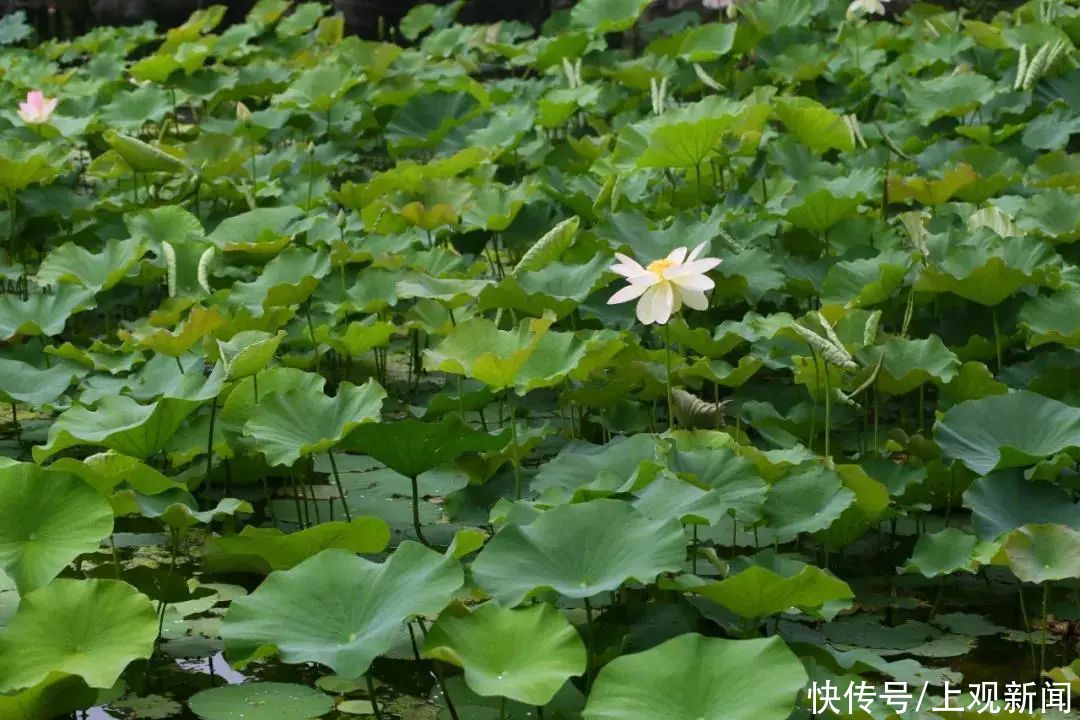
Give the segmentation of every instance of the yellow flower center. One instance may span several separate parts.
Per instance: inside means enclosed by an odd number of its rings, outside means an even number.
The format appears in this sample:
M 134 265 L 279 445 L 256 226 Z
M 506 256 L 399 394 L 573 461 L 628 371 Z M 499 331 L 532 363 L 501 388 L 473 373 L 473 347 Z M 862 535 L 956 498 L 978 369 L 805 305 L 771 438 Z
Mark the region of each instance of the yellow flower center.
M 674 260 L 665 258 L 663 259 L 655 260 L 646 266 L 647 270 L 655 274 L 663 280 L 665 270 L 670 267 L 677 264 Z

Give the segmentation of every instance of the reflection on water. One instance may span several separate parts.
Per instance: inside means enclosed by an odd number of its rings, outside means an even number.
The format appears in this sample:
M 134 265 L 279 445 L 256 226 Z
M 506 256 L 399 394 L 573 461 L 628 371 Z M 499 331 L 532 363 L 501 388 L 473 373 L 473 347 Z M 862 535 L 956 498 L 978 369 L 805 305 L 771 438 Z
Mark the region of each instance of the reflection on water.
M 247 680 L 245 676 L 231 668 L 224 658 L 221 652 L 207 659 L 177 659 L 176 664 L 182 669 L 189 672 L 197 672 L 215 676 L 224 680 L 229 684 L 239 684 Z

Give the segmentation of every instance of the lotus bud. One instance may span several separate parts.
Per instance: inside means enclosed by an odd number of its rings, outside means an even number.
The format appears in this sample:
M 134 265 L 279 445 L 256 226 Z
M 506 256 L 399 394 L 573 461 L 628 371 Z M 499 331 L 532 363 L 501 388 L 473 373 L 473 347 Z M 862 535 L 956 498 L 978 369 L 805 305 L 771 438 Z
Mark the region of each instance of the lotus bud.
M 250 123 L 252 119 L 252 114 L 248 107 L 243 102 L 237 102 L 236 107 L 236 117 L 239 122 L 246 124 Z

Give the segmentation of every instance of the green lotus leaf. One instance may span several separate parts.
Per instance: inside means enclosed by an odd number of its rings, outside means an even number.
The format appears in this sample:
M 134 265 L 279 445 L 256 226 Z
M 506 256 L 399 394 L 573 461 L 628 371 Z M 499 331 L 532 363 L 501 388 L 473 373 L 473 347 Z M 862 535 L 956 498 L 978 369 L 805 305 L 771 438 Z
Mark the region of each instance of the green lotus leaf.
M 88 687 L 81 677 L 57 672 L 51 674 L 39 683 L 27 689 L 12 695 L 0 695 L 0 716 L 6 720 L 39 720 L 43 718 L 64 717 L 75 711 L 93 706 L 98 696 L 98 691 Z
M 942 117 L 959 117 L 986 103 L 997 93 L 999 85 L 992 79 L 974 72 L 941 75 L 923 80 L 910 80 L 905 87 L 906 103 L 915 113 L 920 123 L 926 124 Z
M 730 640 L 685 633 L 643 652 L 620 656 L 603 668 L 597 677 L 582 716 L 583 720 L 694 720 L 786 720 L 793 712 L 808 678 L 801 662 L 778 637 L 750 640 Z
M 257 449 L 264 454 L 271 465 L 291 465 L 301 457 L 327 451 L 339 444 L 353 429 L 365 423 L 378 421 L 386 391 L 372 379 L 360 387 L 343 381 L 334 397 L 301 389 L 271 394 L 256 405 L 243 428 L 244 434 L 254 439 Z
M 324 250 L 312 252 L 296 247 L 292 247 L 283 251 L 267 264 L 257 279 L 251 282 L 237 283 L 232 288 L 230 300 L 247 308 L 257 317 L 275 306 L 292 306 L 306 301 L 318 286 L 320 280 L 330 272 L 331 267 L 329 254 Z
M 531 182 L 508 186 L 492 182 L 485 184 L 476 190 L 471 202 L 462 213 L 461 221 L 463 226 L 470 229 L 480 229 L 495 232 L 505 231 L 514 221 L 525 204 L 534 195 L 534 186 Z
M 517 277 L 526 273 L 540 271 L 552 263 L 559 260 L 573 243 L 580 225 L 580 218 L 573 216 L 557 224 L 531 246 L 514 268 L 510 275 Z
M 958 375 L 961 365 L 960 360 L 935 334 L 923 339 L 891 338 L 885 344 L 866 351 L 866 367 L 873 367 L 882 359 L 881 371 L 877 380 L 879 388 L 884 392 L 895 394 L 903 394 L 914 390 L 923 384 L 932 381 L 940 385 L 948 384 Z
M 723 580 L 705 582 L 692 576 L 679 579 L 678 586 L 683 589 L 708 598 L 744 618 L 759 619 L 783 613 L 794 607 L 804 611 L 813 611 L 833 601 L 848 601 L 854 598 L 854 593 L 846 582 L 815 566 L 775 556 L 771 553 L 763 553 L 752 560 L 756 563 L 737 570 Z
M 637 434 L 630 436 L 618 437 L 608 444 L 599 446 L 581 442 L 571 442 L 561 449 L 557 455 L 541 467 L 531 485 L 534 491 L 543 493 L 553 488 L 562 488 L 573 491 L 583 488 L 603 489 L 610 493 L 624 487 L 628 488 L 633 486 L 642 463 L 656 458 L 660 448 L 656 438 L 647 434 Z
M 955 248 L 947 257 L 938 264 L 924 268 L 916 284 L 916 289 L 929 292 L 950 292 L 958 296 L 986 306 L 996 306 L 1025 285 L 1033 285 L 1056 288 L 1060 281 L 1060 259 L 1047 245 L 1022 238 L 1005 238 L 995 247 L 989 243 Z
M 1028 525 L 1043 524 L 1057 524 L 1080 529 L 1080 507 L 1065 489 L 1052 483 L 1025 479 L 1018 471 L 997 471 L 978 478 L 963 494 L 963 504 L 972 512 L 972 522 L 977 535 L 981 540 L 994 540 L 1011 531 Z
M 760 518 L 768 487 L 760 477 L 750 461 L 738 456 L 729 448 L 708 449 L 673 450 L 668 459 L 668 467 L 680 476 L 698 482 L 715 493 L 714 501 L 725 508 L 725 512 L 733 515 L 742 522 L 756 522 Z
M 451 132 L 481 111 L 481 106 L 476 97 L 466 92 L 449 92 L 441 91 L 415 95 L 395 111 L 386 127 L 385 133 L 387 142 L 394 153 L 399 153 L 420 148 L 434 148 Z
M 326 12 L 326 7 L 320 2 L 306 2 L 296 7 L 292 13 L 279 22 L 275 29 L 275 34 L 282 38 L 290 38 L 299 36 L 311 31 Z
M 974 573 L 984 564 L 988 564 L 992 558 L 996 547 L 989 543 L 979 541 L 977 537 L 956 528 L 947 528 L 936 533 L 921 535 L 916 542 L 913 554 L 900 570 L 906 573 L 917 572 L 928 578 L 943 576 L 958 572 Z
M 633 127 L 634 132 L 642 139 L 643 145 L 640 152 L 636 153 L 636 166 L 640 168 L 697 168 L 716 152 L 716 148 L 724 133 L 737 123 L 745 109 L 744 104 L 717 96 L 711 96 L 703 100 L 644 121 Z M 636 140 L 625 138 L 631 142 L 636 145 Z
M 273 682 L 255 682 L 230 685 L 204 690 L 192 696 L 188 701 L 188 708 L 202 720 L 312 720 L 327 714 L 335 707 L 333 697 L 303 685 Z
M 805 97 L 786 97 L 775 100 L 774 112 L 790 133 L 814 152 L 820 154 L 832 149 L 848 152 L 854 151 L 854 141 L 851 133 L 841 117 L 815 100 Z
M 321 63 L 301 73 L 293 82 L 275 101 L 285 106 L 298 106 L 308 108 L 315 112 L 326 113 L 353 87 L 360 82 L 360 76 L 344 63 L 330 61 Z
M 254 512 L 250 503 L 232 498 L 222 498 L 216 507 L 200 512 L 195 498 L 184 489 L 171 489 L 154 495 L 146 495 L 136 492 L 134 496 L 137 509 L 142 516 L 159 520 L 172 529 L 184 529 L 199 525 L 203 525 L 242 513 L 250 514 Z
M 216 307 L 206 308 L 197 306 L 192 308 L 188 316 L 174 331 L 146 322 L 134 331 L 121 330 L 117 332 L 118 336 L 127 343 L 171 357 L 179 357 L 191 351 L 195 345 L 227 324 L 227 319 Z
M 113 239 L 107 241 L 101 252 L 95 254 L 74 243 L 66 243 L 48 254 L 36 274 L 40 283 L 75 283 L 96 292 L 114 287 L 125 277 L 148 250 L 147 244 L 134 236 L 125 240 Z
M 373 349 L 387 347 L 397 330 L 396 326 L 391 322 L 373 320 L 368 322 L 350 322 L 343 331 L 324 325 L 316 329 L 315 336 L 317 342 L 328 345 L 341 354 L 353 358 L 360 357 Z
M 1027 466 L 1071 448 L 1080 447 L 1080 410 L 1055 400 L 1022 389 L 1005 395 L 990 396 L 961 403 L 949 409 L 935 426 L 935 439 L 946 457 L 958 460 L 980 475 L 986 475 L 996 469 Z
M 1016 211 L 1018 229 L 1025 231 L 1033 231 L 1058 242 L 1070 242 L 1076 240 L 1080 233 L 1080 213 L 1069 201 L 1071 193 L 1059 188 L 1050 189 L 1018 200 Z M 996 201 L 999 205 L 1013 204 L 1003 197 Z
M 61 458 L 53 462 L 49 467 L 54 470 L 70 473 L 78 476 L 104 496 L 110 495 L 121 486 L 133 489 L 143 494 L 152 495 L 174 489 L 187 489 L 183 482 L 168 477 L 157 470 L 134 458 L 111 451 L 92 455 L 82 460 L 71 458 Z
M 228 342 L 217 340 L 219 353 L 224 364 L 226 376 L 231 380 L 238 380 L 255 374 L 264 369 L 272 360 L 285 334 L 281 332 L 273 334 L 257 330 L 248 330 L 235 334 Z
M 60 579 L 24 596 L 16 614 L 0 634 L 0 691 L 10 691 L 35 686 L 56 672 L 79 676 L 92 688 L 111 688 L 130 662 L 151 657 L 158 632 L 157 615 L 150 600 L 125 583 L 113 580 L 83 580 Z
M 261 208 L 229 217 L 222 221 L 207 237 L 208 242 L 224 252 L 241 252 L 259 255 L 275 255 L 285 247 L 298 232 L 297 226 L 305 214 L 294 205 L 274 208 Z
M 855 493 L 844 485 L 842 478 L 835 472 L 822 467 L 814 467 L 786 476 L 771 487 L 763 509 L 767 523 L 781 542 L 792 540 L 804 532 L 815 532 L 829 528 L 856 499 Z
M 124 220 L 131 237 L 142 240 L 152 245 L 159 245 L 164 241 L 176 246 L 205 240 L 205 234 L 201 223 L 198 218 L 184 208 L 173 204 L 126 214 Z
M 479 292 L 479 305 L 481 310 L 497 308 L 513 310 L 528 316 L 541 316 L 550 310 L 557 317 L 564 317 L 572 312 L 589 296 L 611 262 L 602 256 L 596 256 L 588 263 L 581 265 L 567 265 L 554 261 L 541 270 L 523 274 L 519 277 L 508 277 L 499 284 L 485 287 Z
M 223 425 L 240 434 L 244 424 L 251 416 L 258 402 L 274 394 L 283 394 L 294 390 L 308 394 L 323 395 L 326 380 L 323 376 L 291 368 L 267 368 L 257 374 L 238 381 L 226 398 L 219 413 L 219 419 Z
M 33 447 L 34 460 L 39 463 L 68 448 L 83 445 L 107 448 L 138 459 L 145 459 L 164 449 L 172 436 L 188 417 L 199 406 L 199 402 L 176 399 L 164 399 L 148 405 L 141 405 L 128 396 L 110 396 L 102 399 L 94 410 L 81 406 L 75 406 L 61 414 L 50 428 L 46 445 Z
M 699 524 L 714 525 L 738 507 L 754 500 L 764 501 L 765 485 L 760 481 L 752 482 L 726 489 L 727 494 L 718 490 L 704 489 L 670 472 L 660 471 L 650 483 L 636 492 L 636 496 L 632 503 L 634 507 L 646 516 L 662 521 L 674 519 L 684 524 Z
M 785 218 L 795 226 L 819 233 L 823 233 L 844 219 L 855 214 L 859 206 L 876 192 L 880 182 L 877 171 L 862 170 L 853 172 L 846 176 L 824 181 L 813 179 L 800 184 L 797 192 L 785 200 Z
M 598 34 L 624 31 L 633 26 L 644 11 L 648 4 L 648 0 L 584 0 L 573 7 L 571 14 L 571 23 L 575 26 L 587 29 Z
M 1055 343 L 1070 347 L 1080 347 L 1080 328 L 1076 324 L 1075 319 L 1080 313 L 1080 294 L 1074 289 L 1069 289 L 1047 296 L 1038 296 L 1027 301 L 1020 311 L 1017 323 L 1028 331 L 1028 346 L 1034 348 L 1041 345 Z
M 462 584 L 464 575 L 457 561 L 410 541 L 405 541 L 381 564 L 370 563 L 346 550 L 328 549 L 289 570 L 272 573 L 253 594 L 233 601 L 225 617 L 221 632 L 230 661 L 242 665 L 276 652 L 284 663 L 317 662 L 346 677 L 359 677 L 367 671 L 372 661 L 395 645 L 401 625 L 415 616 L 440 613 Z
M 8 294 L 0 295 L 0 341 L 7 340 L 17 335 L 27 335 L 54 336 L 62 333 L 68 320 L 73 314 L 90 309 L 94 306 L 94 291 L 68 284 L 60 284 L 53 293 L 33 293 L 25 302 L 18 294 Z
M 130 371 L 137 365 L 143 362 L 144 358 L 140 352 L 121 352 L 120 348 L 112 347 L 99 341 L 95 341 L 87 347 L 77 347 L 69 342 L 65 342 L 58 346 L 54 345 L 46 346 L 45 351 L 50 355 L 77 363 L 85 368 L 114 375 Z
M 448 417 L 437 423 L 423 422 L 409 419 L 386 423 L 373 423 L 361 425 L 350 432 L 341 445 L 342 449 L 359 452 L 374 458 L 391 469 L 409 478 L 413 478 L 447 463 L 467 453 L 496 451 L 505 447 L 509 440 L 509 431 L 505 430 L 496 435 L 474 430 L 455 417 Z
M 841 477 L 845 487 L 854 493 L 856 499 L 827 529 L 819 532 L 816 536 L 825 542 L 830 549 L 840 549 L 852 544 L 860 538 L 871 528 L 875 526 L 889 508 L 891 500 L 888 486 L 872 477 L 859 465 L 849 464 L 835 465 L 835 470 Z
M 47 584 L 80 555 L 97 550 L 101 540 L 111 534 L 113 527 L 113 511 L 108 502 L 91 487 L 75 476 L 40 468 L 31 464 L 17 464 L 0 469 L 0 567 L 15 581 L 20 593 L 24 595 Z
M 850 308 L 869 307 L 887 301 L 902 286 L 910 261 L 909 254 L 893 251 L 888 251 L 875 257 L 837 262 L 829 269 L 822 287 L 822 301 L 831 304 L 843 304 Z
M 1004 540 L 1003 550 L 1011 570 L 1023 582 L 1042 583 L 1080 578 L 1080 530 L 1060 525 L 1039 524 L 1025 526 L 1009 533 Z
M 923 205 L 940 205 L 946 203 L 961 190 L 978 180 L 978 173 L 968 164 L 962 163 L 945 171 L 940 179 L 930 179 L 922 177 L 904 177 L 890 176 L 888 186 L 889 202 L 904 202 L 913 198 Z
M 477 584 L 506 607 L 514 607 L 530 596 L 549 588 L 570 598 L 590 598 L 602 592 L 614 591 L 630 578 L 648 584 L 660 573 L 676 571 L 682 567 L 687 539 L 681 525 L 676 519 L 660 523 L 642 514 L 627 503 L 616 500 L 600 499 L 576 505 L 561 505 L 545 512 L 528 526 L 507 525 L 493 538 L 475 560 L 471 568 Z
M 521 609 L 505 609 L 490 601 L 470 612 L 461 606 L 453 605 L 443 612 L 429 630 L 423 648 L 423 655 L 464 668 L 466 683 L 476 694 L 487 697 L 500 696 L 533 706 L 543 706 L 549 703 L 569 678 L 582 675 L 586 669 L 586 649 L 578 633 L 561 612 L 545 602 Z
M 340 548 L 359 554 L 379 553 L 386 549 L 390 539 L 390 530 L 385 521 L 377 517 L 356 517 L 349 523 L 338 521 L 324 523 L 288 535 L 275 528 L 246 527 L 237 535 L 208 538 L 202 557 L 208 569 L 216 573 L 244 572 L 267 575 L 276 570 L 288 570 L 327 548 Z
M 85 369 L 73 363 L 62 361 L 44 369 L 16 360 L 0 358 L 0 399 L 10 403 L 22 403 L 32 406 L 42 406 L 57 400 L 69 387 L 87 374 Z
M 56 156 L 45 143 L 41 143 L 34 147 L 10 141 L 0 143 L 0 188 L 8 192 L 17 192 L 38 183 L 47 183 L 63 171 L 63 160 Z
M 522 369 L 551 325 L 552 318 L 533 319 L 519 324 L 517 330 L 505 331 L 499 330 L 493 322 L 482 318 L 475 318 L 458 324 L 448 336 L 437 347 L 425 351 L 425 364 L 432 369 L 455 374 L 465 375 L 484 382 L 495 390 L 502 390 L 517 385 Z
M 187 167 L 183 160 L 157 146 L 133 137 L 119 133 L 114 130 L 107 130 L 104 135 L 105 140 L 120 156 L 131 169 L 136 172 L 160 172 L 174 174 L 185 171 Z

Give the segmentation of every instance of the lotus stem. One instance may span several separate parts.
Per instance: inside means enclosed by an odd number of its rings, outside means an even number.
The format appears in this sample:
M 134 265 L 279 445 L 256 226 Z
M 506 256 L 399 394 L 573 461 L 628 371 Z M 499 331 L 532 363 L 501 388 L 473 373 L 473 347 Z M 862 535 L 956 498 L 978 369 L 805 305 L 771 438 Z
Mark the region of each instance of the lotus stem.
M 992 318 L 995 346 L 996 361 L 998 372 L 1001 372 L 1002 366 L 1002 352 L 999 326 L 997 314 L 997 308 L 995 305 L 992 309 Z
M 374 683 L 369 670 L 369 672 L 365 673 L 365 679 L 368 691 L 370 701 L 374 713 L 377 720 L 382 720 L 383 716 L 376 699 L 376 693 Z
M 595 635 L 593 619 L 593 612 L 589 599 L 585 597 L 584 604 L 586 615 L 587 643 L 587 655 L 586 686 L 587 690 L 591 690 L 595 671 Z
M 664 324 L 664 331 L 665 362 L 666 368 L 666 394 L 669 430 L 674 428 L 675 420 L 672 391 L 671 368 L 670 329 L 668 324 Z
M 1020 608 L 1025 631 L 1027 635 L 1032 664 L 1032 669 L 1037 671 L 1037 661 L 1036 652 L 1033 640 L 1031 637 L 1031 631 L 1023 590 L 1023 583 L 1019 581 L 1018 586 Z
M 419 506 L 419 491 L 418 478 L 414 476 L 410 478 L 412 488 L 412 515 L 414 531 L 419 541 L 426 546 L 431 547 L 431 543 L 426 538 L 423 533 L 420 519 Z
M 510 421 L 512 449 L 512 463 L 515 479 L 515 496 L 517 500 L 521 500 L 522 496 L 522 480 L 520 464 L 518 439 L 516 427 L 516 408 L 511 391 L 507 388 L 507 402 L 510 415 Z
M 258 372 L 255 372 L 252 377 L 253 381 L 253 398 L 255 403 L 258 403 L 258 396 L 259 398 L 258 389 Z
M 327 451 L 327 455 L 329 459 L 333 475 L 338 492 L 341 498 L 342 503 L 347 522 L 351 523 L 352 519 L 347 500 L 341 482 L 339 473 L 334 456 L 332 451 Z M 416 517 L 415 506 L 415 492 L 414 495 L 414 518 Z
M 207 448 L 207 460 L 205 480 L 205 491 L 208 496 L 212 487 L 212 474 L 216 409 L 217 398 L 213 397 L 211 402 Z
M 119 560 L 118 553 L 115 541 L 115 534 L 110 534 L 110 540 L 112 559 L 115 578 L 119 580 L 121 575 L 121 568 Z
M 1048 635 L 1048 610 L 1050 590 L 1050 582 L 1046 580 L 1043 584 L 1042 611 L 1042 626 L 1041 637 L 1040 656 L 1036 681 L 1043 676 L 1046 666 L 1046 651 Z
M 316 374 L 320 373 L 321 358 L 319 353 L 318 344 L 316 339 L 310 312 L 310 299 L 304 305 L 306 320 L 315 356 L 315 370 Z M 385 384 L 385 376 L 383 380 Z
M 826 362 L 824 370 L 825 379 L 824 382 L 826 391 L 825 396 L 825 445 L 824 454 L 827 459 L 831 459 L 830 448 L 831 432 L 832 387 L 829 366 Z
M 505 696 L 500 699 L 500 720 L 508 720 L 507 699 Z

